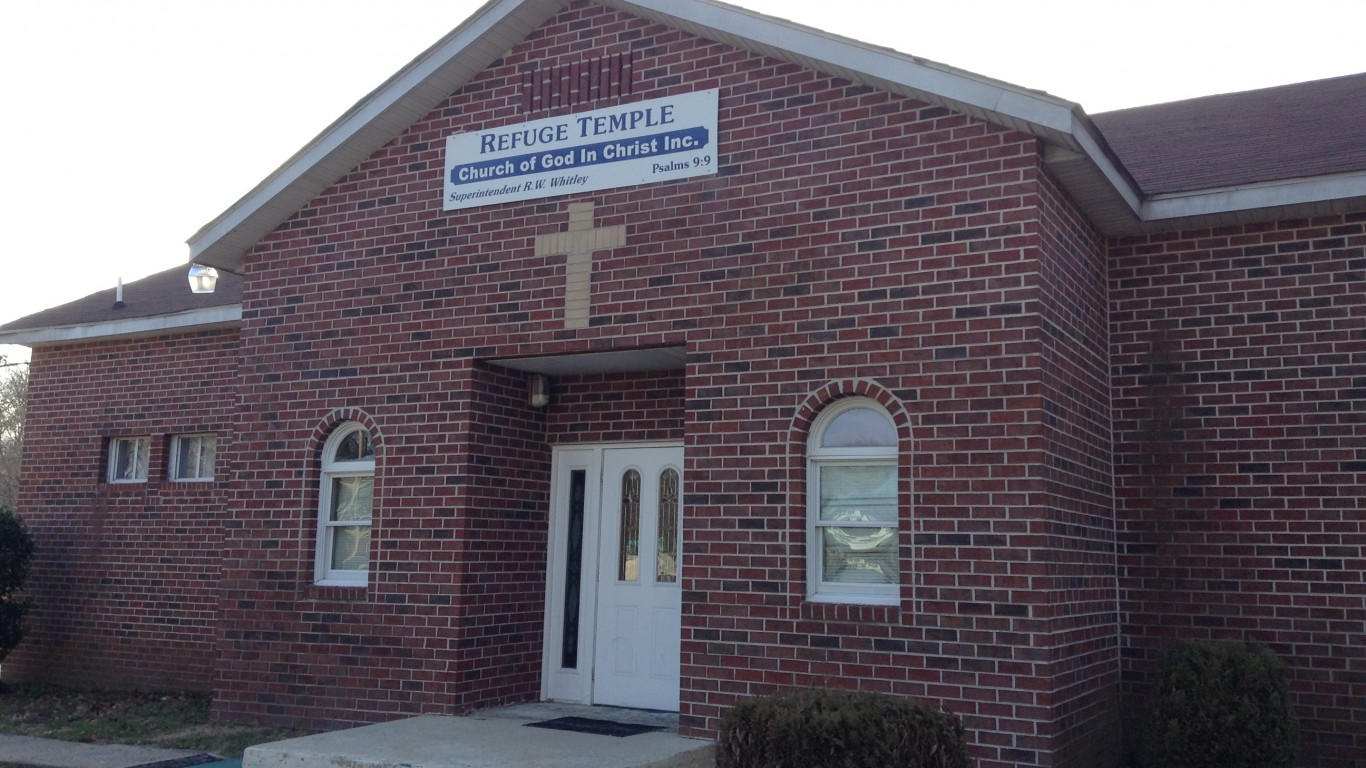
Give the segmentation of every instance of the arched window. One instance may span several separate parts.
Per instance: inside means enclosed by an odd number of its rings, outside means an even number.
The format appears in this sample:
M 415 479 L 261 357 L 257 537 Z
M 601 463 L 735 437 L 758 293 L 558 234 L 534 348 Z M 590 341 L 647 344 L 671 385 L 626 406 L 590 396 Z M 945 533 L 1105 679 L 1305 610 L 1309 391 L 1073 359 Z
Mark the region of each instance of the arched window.
M 364 586 L 367 581 L 375 467 L 375 454 L 368 430 L 357 422 L 347 422 L 337 427 L 324 446 L 322 458 L 316 579 L 319 584 Z
M 883 604 L 895 604 L 899 601 L 898 470 L 898 434 L 890 416 L 878 403 L 866 397 L 845 398 L 827 407 L 815 421 L 808 443 L 808 596 L 817 601 Z

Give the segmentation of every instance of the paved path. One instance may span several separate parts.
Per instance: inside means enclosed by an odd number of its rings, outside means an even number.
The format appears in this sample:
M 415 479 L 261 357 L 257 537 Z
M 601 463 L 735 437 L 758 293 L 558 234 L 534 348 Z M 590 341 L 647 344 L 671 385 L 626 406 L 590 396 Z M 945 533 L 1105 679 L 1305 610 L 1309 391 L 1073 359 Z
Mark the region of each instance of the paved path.
M 123 745 L 87 744 L 20 735 L 0 734 L 0 762 L 60 768 L 127 768 L 171 761 L 178 761 L 204 754 L 199 751 Z
M 707 768 L 715 765 L 714 746 L 710 741 L 679 737 L 676 714 L 548 703 L 519 705 L 482 711 L 466 717 L 424 716 L 249 747 L 244 762 L 253 768 L 345 768 L 364 765 L 374 768 Z M 0 763 L 59 768 L 243 768 L 243 759 L 221 760 L 197 751 L 123 745 L 95 745 L 24 736 L 0 734 Z M 658 729 L 632 735 L 604 735 L 525 726 L 566 717 L 650 726 Z

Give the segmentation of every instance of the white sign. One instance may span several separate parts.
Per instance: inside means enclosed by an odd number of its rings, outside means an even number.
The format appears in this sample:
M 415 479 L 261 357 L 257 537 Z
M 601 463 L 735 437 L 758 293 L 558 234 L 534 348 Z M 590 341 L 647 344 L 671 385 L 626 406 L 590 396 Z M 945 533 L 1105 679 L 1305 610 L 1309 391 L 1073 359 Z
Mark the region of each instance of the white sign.
M 707 175 L 717 173 L 718 90 L 708 90 L 498 128 L 448 136 L 446 145 L 444 199 L 444 211 Z

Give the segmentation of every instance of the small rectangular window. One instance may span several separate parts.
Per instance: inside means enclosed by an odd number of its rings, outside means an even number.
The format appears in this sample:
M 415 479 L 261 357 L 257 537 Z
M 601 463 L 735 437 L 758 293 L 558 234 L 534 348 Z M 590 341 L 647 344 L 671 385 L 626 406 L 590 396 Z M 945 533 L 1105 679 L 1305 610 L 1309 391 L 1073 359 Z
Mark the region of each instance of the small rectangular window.
M 216 437 L 211 434 L 193 434 L 173 437 L 171 455 L 172 464 L 171 471 L 171 479 L 178 481 L 212 481 L 214 477 L 214 468 L 216 456 Z
M 107 480 L 111 483 L 126 483 L 147 482 L 150 463 L 150 437 L 138 437 L 116 438 L 110 439 Z

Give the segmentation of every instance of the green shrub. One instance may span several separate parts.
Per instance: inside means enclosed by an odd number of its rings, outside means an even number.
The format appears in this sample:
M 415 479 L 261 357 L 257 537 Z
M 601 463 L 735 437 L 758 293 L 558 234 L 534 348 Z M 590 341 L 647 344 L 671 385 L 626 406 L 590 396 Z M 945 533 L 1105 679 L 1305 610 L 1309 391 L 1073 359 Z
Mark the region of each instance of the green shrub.
M 1226 643 L 1185 643 L 1166 657 L 1152 704 L 1141 755 L 1141 765 L 1152 768 L 1288 768 L 1293 765 L 1299 746 L 1299 724 L 1293 713 L 1281 663 L 1270 649 L 1260 644 Z
M 751 699 L 737 704 L 723 717 L 717 751 L 717 765 L 721 768 L 916 768 L 965 768 L 969 765 L 960 720 L 950 713 L 936 711 L 911 700 L 873 693 L 817 689 L 809 689 Z
M 22 638 L 24 617 L 30 604 L 16 594 L 22 587 L 28 575 L 34 546 L 33 540 L 22 522 L 6 508 L 0 506 L 0 660 L 4 659 Z

